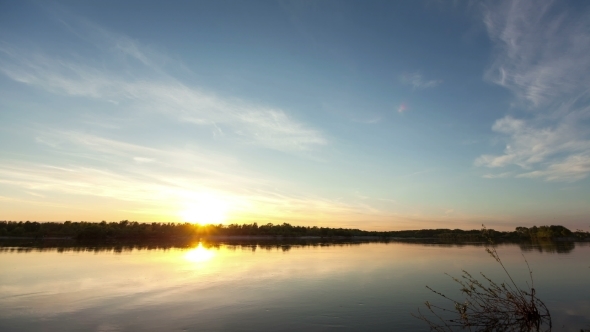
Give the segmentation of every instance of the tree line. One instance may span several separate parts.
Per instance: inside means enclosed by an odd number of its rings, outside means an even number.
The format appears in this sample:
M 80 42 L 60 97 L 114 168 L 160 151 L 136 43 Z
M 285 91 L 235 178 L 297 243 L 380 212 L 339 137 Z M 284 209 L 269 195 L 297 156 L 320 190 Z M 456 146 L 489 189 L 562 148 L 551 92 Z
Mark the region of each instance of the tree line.
M 338 237 L 368 237 L 413 239 L 466 240 L 484 240 L 481 230 L 441 229 L 431 229 L 392 231 L 367 231 L 358 229 L 292 225 L 288 223 L 276 224 L 269 223 L 261 225 L 257 223 L 246 224 L 212 225 L 203 225 L 187 223 L 142 223 L 135 221 L 124 220 L 117 222 L 88 222 L 84 221 L 76 222 L 68 221 L 62 222 L 0 221 L 0 236 L 9 237 L 26 237 L 41 238 L 64 237 L 83 240 L 128 239 L 170 239 L 182 237 L 239 236 L 304 237 L 319 237 L 323 238 Z M 561 238 L 590 239 L 590 233 L 579 230 L 573 232 L 565 227 L 552 225 L 550 226 L 516 227 L 515 231 L 510 232 L 487 229 L 487 235 L 497 240 L 528 240 Z

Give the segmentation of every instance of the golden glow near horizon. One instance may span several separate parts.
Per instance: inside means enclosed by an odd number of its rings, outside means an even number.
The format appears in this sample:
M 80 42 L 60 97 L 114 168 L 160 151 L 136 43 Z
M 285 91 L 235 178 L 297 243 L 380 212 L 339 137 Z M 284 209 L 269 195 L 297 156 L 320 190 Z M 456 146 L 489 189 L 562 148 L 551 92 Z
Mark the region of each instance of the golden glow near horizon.
M 209 261 L 211 259 L 215 256 L 215 253 L 211 250 L 209 250 L 203 247 L 201 242 L 199 243 L 197 247 L 186 252 L 184 256 L 185 259 L 191 262 L 198 263 Z
M 179 214 L 183 221 L 192 223 L 207 224 L 217 224 L 225 222 L 227 218 L 227 214 L 229 210 L 229 206 L 228 202 L 213 194 L 202 193 L 197 195 L 190 201 L 185 204 L 185 209 L 179 212 Z

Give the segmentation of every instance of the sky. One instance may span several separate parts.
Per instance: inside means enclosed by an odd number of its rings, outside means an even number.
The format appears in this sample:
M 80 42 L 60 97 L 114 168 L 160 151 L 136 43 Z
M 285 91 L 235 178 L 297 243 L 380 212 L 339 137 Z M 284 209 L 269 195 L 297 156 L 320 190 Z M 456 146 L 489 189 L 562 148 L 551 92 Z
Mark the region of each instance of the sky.
M 185 222 L 208 223 L 282 223 L 381 230 L 489 227 L 507 231 L 519 226 L 561 224 L 571 229 L 589 230 L 590 217 L 590 3 L 584 1 L 130 1 L 23 1 L 0 1 L 0 220 Z

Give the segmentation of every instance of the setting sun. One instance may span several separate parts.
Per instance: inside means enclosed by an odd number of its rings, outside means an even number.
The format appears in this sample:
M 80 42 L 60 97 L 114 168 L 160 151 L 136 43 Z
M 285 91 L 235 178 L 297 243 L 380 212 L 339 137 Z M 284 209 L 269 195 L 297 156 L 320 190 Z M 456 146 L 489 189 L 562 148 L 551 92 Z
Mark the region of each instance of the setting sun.
M 223 223 L 226 219 L 229 208 L 228 203 L 223 200 L 212 195 L 200 195 L 191 202 L 186 204 L 186 208 L 180 212 L 180 215 L 184 221 L 193 223 L 208 224 L 214 224 Z

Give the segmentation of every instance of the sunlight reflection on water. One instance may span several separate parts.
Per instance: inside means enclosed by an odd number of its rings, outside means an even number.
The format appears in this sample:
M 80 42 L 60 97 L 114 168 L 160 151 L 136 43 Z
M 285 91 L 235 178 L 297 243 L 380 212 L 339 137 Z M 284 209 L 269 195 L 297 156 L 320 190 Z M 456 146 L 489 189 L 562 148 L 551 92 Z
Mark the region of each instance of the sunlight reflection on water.
M 198 263 L 205 262 L 211 260 L 215 255 L 214 251 L 213 250 L 209 250 L 203 247 L 202 243 L 199 242 L 199 243 L 196 248 L 188 250 L 184 256 L 185 259 L 191 262 Z

